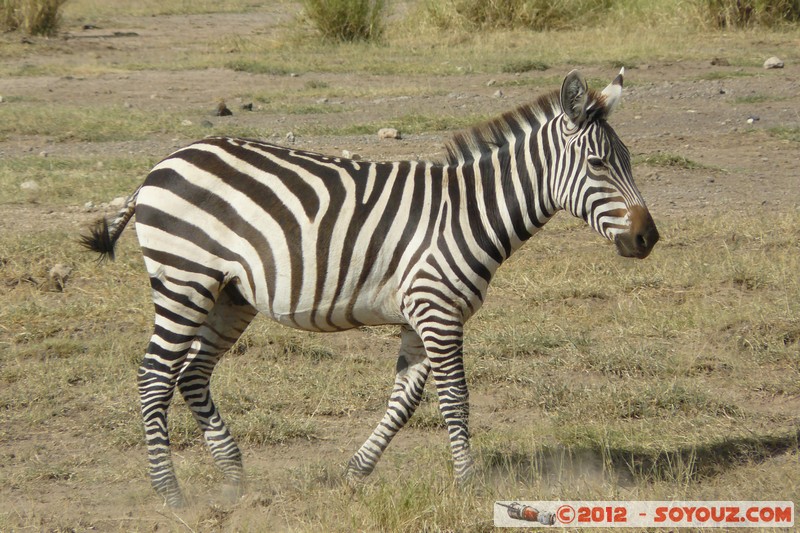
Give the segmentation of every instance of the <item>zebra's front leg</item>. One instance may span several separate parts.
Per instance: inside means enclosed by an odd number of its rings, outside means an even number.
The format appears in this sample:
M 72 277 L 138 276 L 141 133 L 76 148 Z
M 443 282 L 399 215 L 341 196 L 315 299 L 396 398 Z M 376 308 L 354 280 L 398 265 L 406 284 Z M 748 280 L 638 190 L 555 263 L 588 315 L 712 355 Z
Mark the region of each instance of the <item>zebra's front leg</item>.
M 387 410 L 381 421 L 367 440 L 349 461 L 346 476 L 349 481 L 360 481 L 374 470 L 375 466 L 392 439 L 411 417 L 419 405 L 430 368 L 421 339 L 410 327 L 404 327 L 401 336 L 401 346 L 398 358 L 394 388 L 390 397 Z
M 422 325 L 419 330 L 431 365 L 432 373 L 438 396 L 440 410 L 447 427 L 456 481 L 463 484 L 471 477 L 473 464 L 470 452 L 468 418 L 469 420 L 469 397 L 463 360 L 463 329 L 453 323 L 448 328 L 436 323 L 428 325 Z

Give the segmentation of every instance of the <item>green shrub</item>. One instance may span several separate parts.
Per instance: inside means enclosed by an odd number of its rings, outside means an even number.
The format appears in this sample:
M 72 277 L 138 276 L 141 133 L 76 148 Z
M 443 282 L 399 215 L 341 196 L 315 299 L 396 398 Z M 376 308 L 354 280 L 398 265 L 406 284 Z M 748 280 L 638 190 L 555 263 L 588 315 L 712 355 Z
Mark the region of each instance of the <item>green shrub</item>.
M 61 22 L 60 8 L 68 0 L 0 0 L 0 29 L 7 31 L 18 29 L 30 35 L 55 35 Z
M 720 28 L 736 28 L 749 27 L 757 25 L 766 26 L 773 26 L 786 22 L 795 22 L 800 20 L 800 0 L 706 0 L 710 17 L 713 24 Z
M 340 41 L 374 40 L 382 36 L 383 28 L 382 16 L 385 6 L 386 0 L 303 0 L 303 5 L 308 18 L 326 39 Z
M 473 29 L 528 28 L 536 30 L 563 29 L 590 23 L 598 20 L 598 16 L 608 11 L 613 4 L 613 0 L 426 0 L 425 10 L 434 24 L 442 28 L 461 27 Z

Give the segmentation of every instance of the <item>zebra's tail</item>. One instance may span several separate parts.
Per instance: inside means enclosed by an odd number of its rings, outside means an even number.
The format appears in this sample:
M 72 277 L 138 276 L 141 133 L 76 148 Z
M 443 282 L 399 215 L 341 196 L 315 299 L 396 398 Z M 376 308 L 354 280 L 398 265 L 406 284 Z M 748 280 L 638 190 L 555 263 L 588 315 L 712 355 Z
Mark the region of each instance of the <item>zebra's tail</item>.
M 127 199 L 124 205 L 114 217 L 104 217 L 96 221 L 90 229 L 90 234 L 81 236 L 80 244 L 84 247 L 101 255 L 98 260 L 102 261 L 106 259 L 114 260 L 115 256 L 115 245 L 125 227 L 134 214 L 136 199 L 141 188 L 141 184 Z

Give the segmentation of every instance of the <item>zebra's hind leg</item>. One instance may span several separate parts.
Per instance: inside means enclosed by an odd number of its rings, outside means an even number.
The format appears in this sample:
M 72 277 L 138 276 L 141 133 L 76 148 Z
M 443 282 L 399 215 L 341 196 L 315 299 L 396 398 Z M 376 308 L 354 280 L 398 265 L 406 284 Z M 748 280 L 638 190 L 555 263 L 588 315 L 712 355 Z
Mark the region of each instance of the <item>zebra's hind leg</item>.
M 390 397 L 387 410 L 381 421 L 366 441 L 350 460 L 348 464 L 346 476 L 349 482 L 358 482 L 372 472 L 381 456 L 395 435 L 409 420 L 419 405 L 430 368 L 421 339 L 410 327 L 404 327 L 401 336 L 401 346 L 398 358 L 394 388 Z
M 178 378 L 178 387 L 201 430 L 216 464 L 224 476 L 223 498 L 234 501 L 241 496 L 243 488 L 243 470 L 241 453 L 222 418 L 211 396 L 210 381 L 214 368 L 221 358 L 242 334 L 258 312 L 240 296 L 234 285 L 229 283 L 221 293 L 214 307 L 199 330 L 186 362 Z
M 206 288 L 184 282 L 179 278 L 180 272 L 162 265 L 148 264 L 155 308 L 155 326 L 146 353 L 138 371 L 138 384 L 148 457 L 151 485 L 170 507 L 180 507 L 186 504 L 175 474 L 171 458 L 167 419 L 168 408 L 171 402 L 178 376 L 199 330 L 214 304 L 215 294 Z

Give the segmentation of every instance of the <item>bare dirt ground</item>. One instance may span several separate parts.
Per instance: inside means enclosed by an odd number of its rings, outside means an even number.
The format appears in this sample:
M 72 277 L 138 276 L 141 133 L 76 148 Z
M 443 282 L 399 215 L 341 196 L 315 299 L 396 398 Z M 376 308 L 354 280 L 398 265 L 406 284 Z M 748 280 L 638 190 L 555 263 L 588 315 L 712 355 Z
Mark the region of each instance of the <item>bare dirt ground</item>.
M 711 56 L 705 61 L 641 64 L 627 70 L 624 104 L 611 122 L 639 161 L 634 173 L 655 219 L 678 220 L 726 211 L 762 212 L 766 224 L 774 214 L 800 210 L 799 144 L 775 134 L 773 128 L 800 128 L 800 65 L 789 62 L 782 70 L 711 65 Z M 464 74 L 456 76 L 369 75 L 301 73 L 297 76 L 244 73 L 223 69 L 159 71 L 147 70 L 116 73 L 8 77 L 0 79 L 0 95 L 37 100 L 44 106 L 82 106 L 115 105 L 155 112 L 186 110 L 186 120 L 259 126 L 276 135 L 276 142 L 285 142 L 285 135 L 312 122 L 315 126 L 384 121 L 412 112 L 422 115 L 495 114 L 514 107 L 541 93 L 540 88 L 507 84 L 521 77 L 560 78 L 577 65 L 555 65 L 546 71 L 521 74 Z M 75 425 L 56 435 L 46 432 L 21 436 L 0 448 L 0 470 L 13 471 L 17 462 L 71 462 L 86 456 L 85 477 L 104 480 L 113 489 L 96 491 L 88 484 L 83 494 L 70 494 L 56 485 L 35 495 L 0 489 L 0 503 L 12 506 L 20 516 L 50 516 L 29 529 L 65 529 L 110 530 L 141 529 L 148 520 L 154 530 L 182 527 L 169 509 L 141 511 L 153 498 L 144 476 L 134 487 L 109 480 L 107 472 L 143 469 L 144 456 L 86 442 Z M 263 20 L 242 13 L 177 17 L 146 17 L 120 21 L 119 26 L 84 31 L 71 27 L 66 38 L 30 43 L 39 50 L 18 60 L 19 66 L 61 65 L 84 73 L 87 65 L 127 63 L 137 56 L 201 51 L 207 36 L 235 30 L 242 34 L 265 31 Z M 257 471 L 273 470 L 286 478 L 286 466 L 300 467 L 310 457 L 341 463 L 358 447 L 375 421 L 375 413 L 354 413 L 347 428 L 319 428 L 324 440 L 273 447 L 270 454 L 245 450 L 247 466 Z M 94 143 L 55 139 L 45 134 L 0 138 L 0 159 L 44 153 L 49 157 L 140 155 L 157 158 L 192 140 L 169 134 L 157 134 L 147 140 Z M 296 147 L 338 155 L 345 149 L 369 159 L 439 159 L 443 154 L 444 131 L 403 135 L 401 140 L 379 140 L 377 135 L 297 136 Z M 309 115 L 264 111 L 245 112 L 238 109 L 258 87 L 290 93 L 302 90 L 311 80 L 336 88 L 356 86 L 377 93 L 376 97 L 334 96 L 326 105 L 348 105 L 355 111 Z M 0 233 L 69 226 L 77 233 L 98 215 L 79 204 L 61 207 L 22 203 L 0 206 Z M 609 66 L 582 66 L 587 79 L 611 79 L 617 71 Z M 207 508 L 196 521 L 213 529 L 226 515 L 217 508 Z M 490 425 L 489 398 L 474 397 L 479 425 Z M 429 435 L 412 429 L 402 432 L 392 447 L 404 447 Z M 695 165 L 647 163 L 658 154 L 683 156 Z M 224 97 L 235 114 L 231 117 L 215 117 L 210 114 L 219 99 Z M 374 346 L 376 339 L 358 335 L 334 342 Z M 385 87 L 409 87 L 408 95 L 380 96 Z M 267 488 L 249 497 L 254 507 L 272 496 Z M 267 516 L 265 524 L 285 524 L 279 516 Z M 393 342 L 382 340 L 387 353 L 394 352 Z M 789 36 L 786 47 L 797 47 L 798 39 Z M 198 115 L 196 109 L 208 109 L 208 115 Z M 501 97 L 495 97 L 498 85 L 503 87 Z
M 796 206 L 800 202 L 796 145 L 763 132 L 773 127 L 796 127 L 800 122 L 798 65 L 789 64 L 782 69 L 712 65 L 712 59 L 700 62 L 634 65 L 628 68 L 624 106 L 612 122 L 634 154 L 675 153 L 708 167 L 706 180 L 677 169 L 644 170 L 637 178 L 645 192 L 654 211 L 693 208 L 733 209 L 746 205 Z M 496 114 L 525 102 L 543 91 L 525 86 L 502 88 L 503 97 L 493 97 L 497 89 L 490 81 L 499 85 L 520 78 L 517 74 L 441 76 L 392 76 L 308 73 L 295 76 L 254 74 L 220 69 L 176 71 L 144 71 L 115 74 L 5 78 L 0 81 L 0 91 L 5 95 L 23 94 L 43 105 L 121 105 L 154 112 L 187 110 L 187 119 L 206 119 L 216 124 L 258 124 L 284 142 L 283 136 L 311 121 L 317 126 L 334 126 L 355 122 L 386 121 L 413 111 L 421 115 Z M 190 53 L 201 49 L 212 35 L 225 34 L 231 27 L 241 34 L 264 33 L 264 18 L 241 14 L 132 18 L 126 26 L 70 31 L 63 40 L 33 43 L 43 50 L 18 61 L 30 67 L 55 64 L 80 70 L 87 65 L 128 63 L 135 57 L 165 53 Z M 290 93 L 302 90 L 311 81 L 339 87 L 359 87 L 377 92 L 386 87 L 409 87 L 409 95 L 383 97 L 331 98 L 329 106 L 352 104 L 357 111 L 309 115 L 283 115 L 273 112 L 244 114 L 235 109 L 244 95 L 263 89 Z M 338 155 L 344 148 L 370 159 L 436 159 L 442 156 L 442 144 L 448 132 L 404 136 L 400 141 L 380 141 L 376 136 L 308 137 L 297 139 L 298 147 Z M 176 137 L 114 143 L 55 143 L 45 135 L 6 139 L 0 146 L 0 154 L 11 156 L 45 151 L 54 155 L 164 154 L 186 142 Z M 197 117 L 191 113 L 201 107 L 211 111 L 222 97 L 238 112 L 233 118 Z M 614 76 L 614 68 L 582 67 L 587 78 L 605 80 Z M 552 66 L 546 73 L 525 73 L 523 77 L 560 77 L 576 65 Z M 270 14 L 273 24 L 290 15 L 279 11 Z M 790 33 L 786 43 L 787 50 L 798 45 Z

